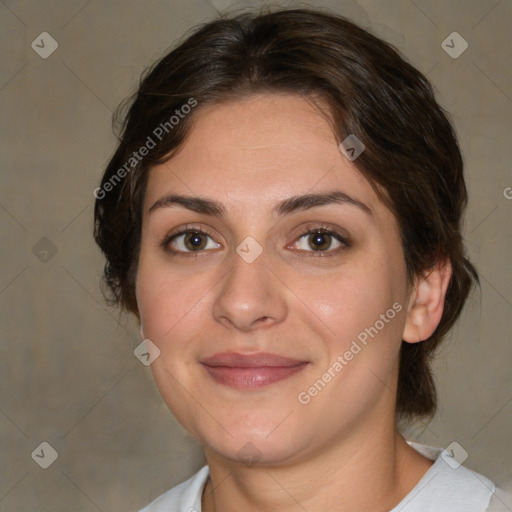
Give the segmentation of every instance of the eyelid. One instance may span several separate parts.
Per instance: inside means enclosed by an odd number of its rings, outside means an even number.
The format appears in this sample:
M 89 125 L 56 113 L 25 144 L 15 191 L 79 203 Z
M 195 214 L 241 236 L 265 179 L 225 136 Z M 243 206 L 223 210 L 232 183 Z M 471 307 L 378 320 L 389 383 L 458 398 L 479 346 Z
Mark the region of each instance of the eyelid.
M 201 227 L 198 225 L 187 224 L 179 227 L 167 234 L 165 238 L 171 239 L 173 237 L 184 234 L 190 232 L 197 232 L 208 235 L 213 238 L 213 235 L 209 232 L 208 228 Z

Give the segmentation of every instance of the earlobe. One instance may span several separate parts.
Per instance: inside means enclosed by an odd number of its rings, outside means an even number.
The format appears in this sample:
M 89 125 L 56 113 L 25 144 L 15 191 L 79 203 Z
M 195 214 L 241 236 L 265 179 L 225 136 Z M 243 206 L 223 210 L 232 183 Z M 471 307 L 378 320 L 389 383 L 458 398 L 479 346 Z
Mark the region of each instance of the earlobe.
M 441 320 L 444 308 L 444 301 L 452 273 L 451 262 L 447 259 L 440 262 L 432 269 L 417 277 L 416 282 L 409 303 L 406 322 L 402 338 L 405 342 L 416 343 L 428 339 L 433 333 Z
M 144 336 L 142 321 L 140 321 L 140 335 L 142 340 L 145 340 L 145 334 Z

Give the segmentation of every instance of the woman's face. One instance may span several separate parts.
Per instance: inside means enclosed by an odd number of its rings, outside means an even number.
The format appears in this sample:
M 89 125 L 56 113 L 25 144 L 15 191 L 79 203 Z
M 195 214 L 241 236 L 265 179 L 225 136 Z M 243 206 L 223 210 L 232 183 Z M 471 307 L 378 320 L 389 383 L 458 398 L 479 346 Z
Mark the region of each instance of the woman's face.
M 231 460 L 256 460 L 276 464 L 300 460 L 347 438 L 369 433 L 385 420 L 393 421 L 399 350 L 406 318 L 409 294 L 404 258 L 396 220 L 354 165 L 340 151 L 326 119 L 306 100 L 290 95 L 269 94 L 200 109 L 189 137 L 176 157 L 150 171 L 144 205 L 141 249 L 136 286 L 143 336 L 160 348 L 160 356 L 150 365 L 162 397 L 181 424 L 208 449 Z

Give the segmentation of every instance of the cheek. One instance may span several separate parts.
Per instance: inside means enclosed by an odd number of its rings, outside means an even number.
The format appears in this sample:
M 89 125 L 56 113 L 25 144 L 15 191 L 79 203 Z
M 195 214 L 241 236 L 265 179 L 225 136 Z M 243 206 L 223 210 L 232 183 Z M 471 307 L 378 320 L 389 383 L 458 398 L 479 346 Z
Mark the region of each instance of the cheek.
M 397 363 L 405 320 L 405 273 L 401 270 L 399 258 L 390 263 L 384 263 L 379 259 L 375 259 L 373 264 L 367 260 L 364 265 L 351 267 L 350 271 L 342 272 L 334 279 L 326 280 L 322 285 L 309 286 L 309 299 L 313 300 L 314 310 L 323 324 L 329 326 L 329 335 L 324 338 L 327 359 L 324 363 L 325 370 L 337 360 L 340 378 L 334 379 L 335 383 L 331 390 L 332 394 L 343 396 L 345 400 L 359 400 L 364 396 L 374 396 L 381 388 L 383 382 L 390 382 Z
M 186 277 L 181 277 L 175 273 L 171 274 L 156 263 L 148 264 L 142 259 L 137 278 L 136 289 L 136 297 L 145 336 L 150 339 L 162 349 L 168 345 L 166 341 L 181 339 L 186 336 L 186 325 L 194 322 L 194 318 L 202 312 L 201 302 L 208 293 L 208 282 L 202 275 L 190 275 Z M 182 334 L 178 337 L 178 332 Z
M 397 302 L 403 301 L 403 293 L 399 284 L 400 280 L 394 271 L 379 264 L 371 265 L 367 264 L 358 268 L 354 266 L 324 279 L 303 281 L 301 285 L 297 287 L 297 295 L 306 298 L 305 303 L 330 330 L 332 335 L 354 336 L 366 328 L 371 326 Z M 391 310 L 390 315 L 394 316 L 395 311 Z
M 191 380 L 191 368 L 195 362 L 195 354 L 198 329 L 206 312 L 206 306 L 203 300 L 209 289 L 206 280 L 200 276 L 179 277 L 175 273 L 171 275 L 155 263 L 146 265 L 142 260 L 137 279 L 136 295 L 145 338 L 151 340 L 160 350 L 160 356 L 152 363 L 150 368 L 157 387 L 164 401 L 180 423 L 187 428 L 192 435 L 197 438 L 194 429 L 190 430 L 190 426 L 196 423 L 193 419 L 196 404 L 190 401 L 190 395 L 186 390 L 194 390 L 194 384 Z

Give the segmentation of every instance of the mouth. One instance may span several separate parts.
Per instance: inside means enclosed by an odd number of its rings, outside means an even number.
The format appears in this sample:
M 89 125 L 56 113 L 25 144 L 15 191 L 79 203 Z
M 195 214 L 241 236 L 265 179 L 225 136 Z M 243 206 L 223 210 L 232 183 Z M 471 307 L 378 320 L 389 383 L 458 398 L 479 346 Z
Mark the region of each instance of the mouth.
M 220 384 L 242 390 L 258 389 L 286 379 L 301 371 L 309 364 L 308 362 L 267 353 L 260 353 L 249 355 L 234 353 L 219 353 L 201 360 L 200 363 L 214 381 Z

